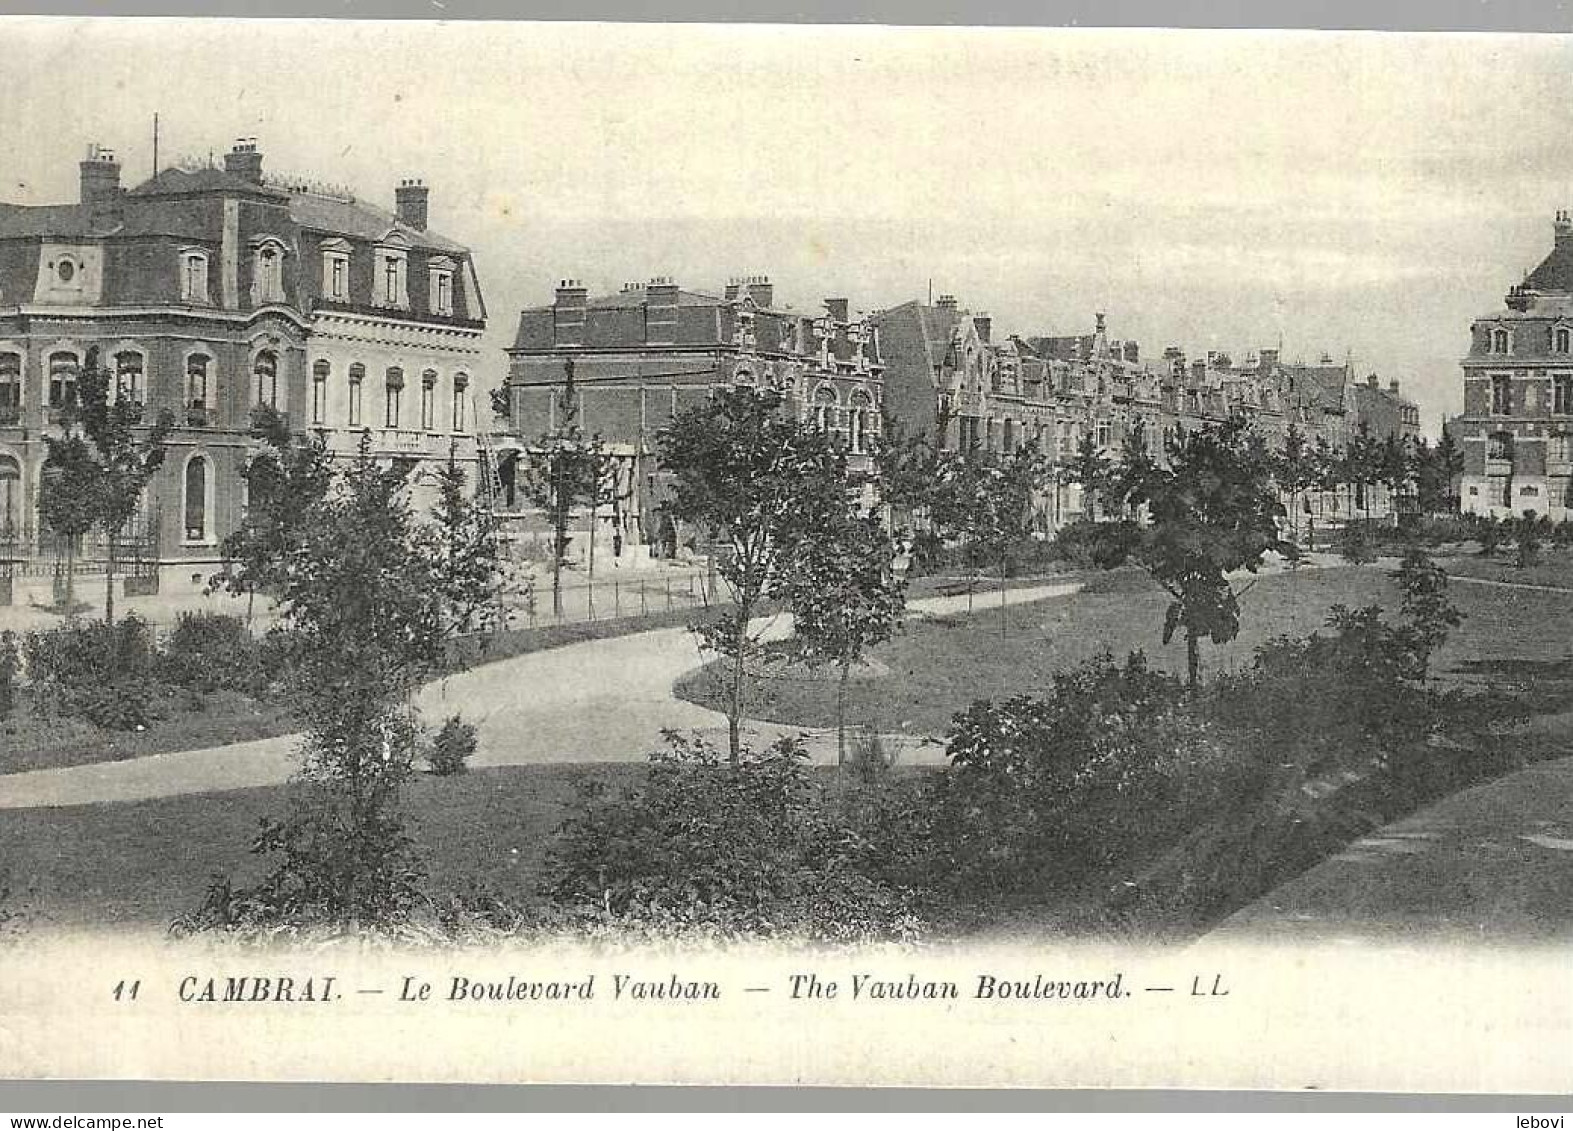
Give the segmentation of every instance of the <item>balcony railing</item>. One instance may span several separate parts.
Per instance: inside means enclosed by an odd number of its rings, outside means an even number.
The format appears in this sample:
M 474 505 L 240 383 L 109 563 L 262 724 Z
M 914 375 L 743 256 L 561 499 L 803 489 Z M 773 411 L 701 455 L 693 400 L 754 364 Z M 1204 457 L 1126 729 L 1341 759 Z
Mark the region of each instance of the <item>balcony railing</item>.
M 423 456 L 429 453 L 429 437 L 424 431 L 395 428 L 373 429 L 373 449 L 380 454 L 400 456 Z

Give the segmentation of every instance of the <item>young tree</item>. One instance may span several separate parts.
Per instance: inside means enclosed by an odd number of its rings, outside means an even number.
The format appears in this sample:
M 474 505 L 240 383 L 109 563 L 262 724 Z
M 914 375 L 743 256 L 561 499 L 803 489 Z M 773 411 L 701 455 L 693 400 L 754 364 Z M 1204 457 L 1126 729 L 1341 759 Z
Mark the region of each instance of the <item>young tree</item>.
M 105 605 L 105 621 L 114 622 L 114 589 L 120 533 L 139 507 L 147 487 L 164 462 L 167 437 L 173 425 L 173 415 L 164 410 L 150 427 L 142 424 L 143 406 L 130 398 L 127 390 L 114 388 L 110 373 L 99 365 L 97 349 L 90 349 L 77 381 L 77 404 L 66 406 L 66 439 L 45 437 L 49 453 L 45 460 L 43 499 L 46 521 L 72 542 L 95 523 L 105 534 L 107 550 Z M 74 554 L 68 549 L 67 604 L 73 599 Z M 73 428 L 79 426 L 86 443 L 74 443 Z
M 890 638 L 904 609 L 904 582 L 892 574 L 892 541 L 876 517 L 846 513 L 800 542 L 785 570 L 779 591 L 794 615 L 794 631 L 803 655 L 812 663 L 829 663 L 838 666 L 837 715 L 838 764 L 846 760 L 846 700 L 851 671 L 869 648 Z
M 997 562 L 1000 579 L 1000 629 L 1003 638 L 1007 630 L 1007 592 L 1008 552 L 1011 546 L 1028 537 L 1032 529 L 1034 498 L 1047 479 L 1050 469 L 1034 443 L 1027 443 L 1006 457 L 985 453 L 976 460 L 977 469 L 972 479 L 975 491 L 962 529 L 975 562 Z
M 225 567 L 209 581 L 209 588 L 247 597 L 247 624 L 251 623 L 256 593 L 275 590 L 281 585 L 291 557 L 301 542 L 303 521 L 326 496 L 333 481 L 332 457 L 321 439 L 292 433 L 283 415 L 270 407 L 260 406 L 253 415 L 252 436 L 265 442 L 263 450 L 250 461 L 243 473 L 247 486 L 247 505 L 243 523 L 220 543 Z
M 1444 509 L 1449 513 L 1458 513 L 1459 501 L 1455 491 L 1455 485 L 1464 469 L 1464 455 L 1456 441 L 1451 430 L 1444 428 L 1442 435 L 1435 449 L 1435 456 L 1437 467 L 1437 474 L 1443 488 Z
M 1296 542 L 1299 536 L 1298 519 L 1300 501 L 1304 491 L 1315 486 L 1318 479 L 1315 450 L 1307 441 L 1305 434 L 1292 422 L 1286 430 L 1282 447 L 1276 458 L 1274 475 L 1280 489 L 1287 496 L 1291 535 Z
M 741 757 L 741 723 L 745 706 L 746 659 L 754 645 L 748 625 L 764 598 L 780 591 L 785 568 L 802 542 L 842 515 L 846 508 L 845 458 L 828 436 L 780 413 L 780 398 L 771 392 L 740 387 L 716 389 L 704 403 L 679 414 L 657 433 L 660 466 L 673 476 L 673 494 L 665 506 L 671 517 L 713 532 L 721 553 L 714 566 L 731 599 L 731 607 L 714 620 L 694 627 L 706 647 L 731 662 L 728 720 L 730 758 L 735 764 Z
M 446 668 L 446 640 L 473 627 L 495 591 L 499 563 L 490 556 L 496 545 L 484 540 L 456 554 L 452 531 L 417 518 L 408 502 L 408 465 L 381 466 L 364 438 L 358 454 L 300 520 L 292 550 L 271 568 L 290 645 L 287 686 L 292 704 L 308 728 L 302 751 L 305 789 L 287 819 L 266 822 L 253 851 L 276 858 L 275 868 L 256 886 L 238 894 L 222 883 L 211 893 L 202 921 L 210 925 L 332 924 L 379 925 L 400 920 L 416 905 L 423 868 L 403 825 L 402 789 L 411 771 L 419 724 L 412 697 L 420 686 Z
M 1084 431 L 1072 459 L 1064 468 L 1065 482 L 1081 485 L 1083 493 L 1083 513 L 1088 520 L 1097 521 L 1099 497 L 1109 484 L 1111 460 L 1103 455 L 1091 431 Z
M 465 473 L 451 448 L 447 462 L 436 470 L 437 499 L 431 515 L 436 538 L 429 540 L 435 570 L 446 579 L 451 592 L 445 611 L 445 630 L 450 634 L 489 633 L 507 627 L 507 599 L 528 589 L 508 567 L 501 543 L 500 521 L 491 510 L 481 505 L 468 485 Z
M 1179 435 L 1169 448 L 1169 467 L 1155 470 L 1135 496 L 1147 505 L 1151 522 L 1142 531 L 1135 558 L 1173 598 L 1165 617 L 1163 640 L 1167 645 L 1180 630 L 1186 638 L 1188 683 L 1192 690 L 1199 686 L 1201 639 L 1221 645 L 1235 638 L 1239 628 L 1238 595 L 1227 575 L 1243 569 L 1255 573 L 1268 551 L 1292 551 L 1292 546 L 1279 538 L 1278 522 L 1284 514 L 1266 460 L 1251 446 L 1244 422 L 1233 421 L 1214 427 Z
M 563 617 L 562 576 L 571 544 L 570 528 L 573 514 L 580 506 L 591 506 L 591 553 L 594 541 L 594 507 L 603 499 L 611 469 L 611 457 L 606 453 L 598 435 L 587 437 L 578 424 L 579 406 L 574 359 L 564 361 L 564 383 L 558 396 L 554 426 L 538 440 L 525 483 L 526 495 L 547 514 L 552 530 L 552 572 L 553 616 Z

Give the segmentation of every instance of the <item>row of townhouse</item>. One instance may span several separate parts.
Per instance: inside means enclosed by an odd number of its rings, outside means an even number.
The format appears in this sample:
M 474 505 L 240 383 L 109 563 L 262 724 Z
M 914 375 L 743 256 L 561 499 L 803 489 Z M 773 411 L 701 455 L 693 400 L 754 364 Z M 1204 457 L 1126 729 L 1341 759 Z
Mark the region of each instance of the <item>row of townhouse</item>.
M 1341 444 L 1363 423 L 1379 433 L 1418 431 L 1417 410 L 1392 387 L 1357 382 L 1350 364 L 1288 365 L 1266 349 L 1238 364 L 1218 352 L 1190 360 L 1175 346 L 1150 363 L 1135 342 L 1110 339 L 1101 313 L 1089 334 L 996 335 L 990 316 L 961 309 L 953 296 L 863 313 L 838 296 L 809 313 L 780 302 L 768 276 L 740 277 L 712 290 L 687 288 L 664 276 L 596 296 L 576 280 L 562 280 L 551 304 L 521 311 L 504 372 L 482 353 L 486 312 L 471 250 L 430 229 L 430 192 L 420 180 L 398 181 L 391 211 L 342 189 L 266 172 L 255 139 L 240 139 L 220 162 L 187 162 L 125 189 L 115 154 L 95 147 L 81 164 L 78 202 L 44 206 L 0 205 L 0 561 L 58 550 L 37 511 L 47 436 L 55 435 L 90 356 L 113 374 L 114 394 L 175 421 L 166 460 L 139 516 L 123 534 L 168 577 L 200 581 L 217 564 L 221 539 L 240 524 L 246 504 L 245 468 L 258 449 L 249 427 L 258 405 L 270 406 L 341 453 L 367 443 L 376 456 L 413 465 L 419 507 L 433 467 L 452 458 L 474 469 L 517 538 L 543 537 L 524 479 L 530 450 L 560 427 L 571 361 L 574 422 L 616 456 L 617 480 L 593 541 L 625 565 L 678 552 L 678 533 L 660 517 L 664 487 L 655 456 L 658 429 L 720 382 L 776 390 L 790 412 L 840 436 L 866 489 L 874 445 L 891 420 L 910 430 L 945 426 L 947 445 L 1010 451 L 1030 440 L 1051 457 L 1068 460 L 1086 435 L 1111 457 L 1139 427 L 1155 450 L 1176 430 L 1244 414 L 1271 437 L 1291 425 Z M 1041 502 L 1044 525 L 1054 528 L 1085 510 L 1076 486 L 1055 483 Z
M 778 304 L 768 276 L 737 278 L 714 293 L 685 288 L 665 277 L 594 297 L 576 280 L 563 280 L 551 305 L 523 311 L 509 358 L 510 429 L 523 446 L 557 428 L 568 362 L 573 364 L 575 423 L 623 457 L 627 476 L 621 505 L 601 522 L 614 524 L 617 548 L 669 550 L 673 532 L 661 526 L 655 438 L 660 426 L 718 382 L 772 388 L 784 397 L 787 410 L 842 436 L 858 470 L 867 470 L 869 446 L 888 424 L 938 433 L 952 450 L 975 447 L 1008 453 L 1031 441 L 1048 457 L 1067 462 L 1089 436 L 1105 456 L 1117 460 L 1127 437 L 1139 429 L 1157 455 L 1176 432 L 1242 416 L 1276 443 L 1293 424 L 1309 439 L 1341 446 L 1363 428 L 1374 435 L 1419 435 L 1418 409 L 1393 382 L 1381 388 L 1374 375 L 1359 383 L 1351 363 L 1286 364 L 1275 350 L 1258 350 L 1239 365 L 1216 351 L 1192 360 L 1171 346 L 1155 366 L 1143 361 L 1138 343 L 1110 338 L 1100 312 L 1090 333 L 1065 336 L 996 336 L 991 316 L 962 309 L 950 294 L 930 303 L 912 301 L 866 315 L 852 312 L 846 297 L 825 299 L 822 312 L 811 316 Z M 1046 488 L 1038 509 L 1047 530 L 1085 513 L 1085 503 L 1076 485 L 1056 481 Z M 1347 503 L 1332 495 L 1307 498 L 1314 514 L 1336 520 Z M 512 496 L 513 471 L 507 466 L 505 495 Z
M 145 422 L 167 415 L 174 423 L 164 463 L 139 515 L 123 533 L 168 573 L 194 580 L 211 572 L 223 536 L 238 526 L 245 504 L 244 468 L 257 449 L 249 431 L 256 406 L 267 405 L 343 452 L 367 442 L 379 457 L 430 463 L 453 456 L 472 466 L 478 458 L 475 404 L 485 310 L 470 251 L 428 228 L 429 192 L 419 180 L 398 183 L 392 212 L 341 190 L 265 174 L 255 139 L 241 139 L 219 164 L 189 162 L 126 189 L 115 154 L 95 147 L 80 165 L 80 197 L 74 205 L 0 205 L 0 559 L 29 557 L 52 547 L 37 506 L 48 436 L 60 434 L 62 414 L 90 357 L 112 374 L 112 396 L 140 405 Z

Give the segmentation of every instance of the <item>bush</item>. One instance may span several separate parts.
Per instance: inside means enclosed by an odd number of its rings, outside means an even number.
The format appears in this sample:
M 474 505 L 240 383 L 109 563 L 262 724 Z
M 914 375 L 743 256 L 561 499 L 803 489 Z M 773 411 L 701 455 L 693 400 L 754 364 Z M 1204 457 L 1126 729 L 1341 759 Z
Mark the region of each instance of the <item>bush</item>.
M 773 935 L 851 940 L 911 935 L 920 928 L 909 894 L 884 883 L 867 868 L 865 839 L 811 777 L 800 740 L 786 737 L 759 755 L 748 750 L 738 763 L 729 763 L 704 740 L 667 734 L 670 749 L 652 756 L 643 785 L 608 800 L 592 786 L 582 795 L 580 811 L 564 825 L 549 860 L 548 894 L 577 926 L 658 933 L 708 933 L 722 937 Z
M 182 612 L 159 658 L 159 671 L 167 682 L 204 693 L 227 689 L 253 695 L 259 694 L 266 685 L 260 646 L 239 618 L 206 612 Z
M 1541 538 L 1543 522 L 1533 510 L 1526 510 L 1514 524 L 1516 539 L 1516 567 L 1521 569 L 1530 567 L 1538 562 L 1542 542 Z
M 1133 653 L 1122 666 L 1107 655 L 1055 676 L 1047 697 L 976 703 L 955 719 L 949 745 L 952 767 L 936 786 L 928 835 L 935 855 L 930 869 L 958 889 L 1003 896 L 1074 881 L 1093 870 L 1145 853 L 1181 834 L 1193 822 L 1236 790 L 1244 760 L 1217 740 L 1205 723 L 1188 715 L 1183 687 L 1173 677 L 1150 670 L 1142 653 Z
M 431 773 L 442 776 L 467 772 L 467 761 L 476 751 L 478 744 L 477 733 L 474 726 L 463 721 L 460 715 L 455 714 L 447 718 L 433 740 L 427 758 Z
M 1342 527 L 1336 539 L 1337 552 L 1347 561 L 1353 564 L 1368 564 L 1375 561 L 1379 555 L 1378 543 L 1365 523 L 1351 521 Z
M 1141 530 L 1138 524 L 1130 520 L 1096 522 L 1082 517 L 1064 526 L 1056 535 L 1054 544 L 1059 553 L 1068 561 L 1085 568 L 1112 569 L 1125 563 L 1141 542 Z
M 15 634 L 8 630 L 0 633 L 0 720 L 7 718 L 14 712 L 16 698 L 16 680 L 20 666 L 20 655 Z
M 164 715 L 159 701 L 168 698 L 168 689 L 158 678 L 155 670 L 158 657 L 149 626 L 133 613 L 112 625 L 99 622 L 65 625 L 48 631 L 27 633 L 23 646 L 28 676 L 43 707 L 58 714 L 80 717 L 106 729 L 133 730 L 145 728 Z

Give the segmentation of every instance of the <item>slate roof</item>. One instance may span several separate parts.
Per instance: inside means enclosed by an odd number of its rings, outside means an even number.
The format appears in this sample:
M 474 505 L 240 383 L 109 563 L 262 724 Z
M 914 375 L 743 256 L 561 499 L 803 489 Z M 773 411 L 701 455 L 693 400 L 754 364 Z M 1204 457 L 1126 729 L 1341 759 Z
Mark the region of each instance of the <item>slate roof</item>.
M 1524 287 L 1531 290 L 1546 292 L 1573 292 L 1573 240 L 1563 240 L 1557 244 L 1546 258 L 1529 275 L 1523 282 Z
M 243 178 L 219 168 L 208 167 L 194 170 L 172 168 L 161 171 L 156 176 L 129 190 L 128 195 L 141 197 L 221 191 L 240 192 L 283 199 L 289 195 L 281 190 Z
M 0 204 L 0 238 L 31 237 L 80 237 L 91 233 L 91 216 L 89 208 L 83 205 L 59 205 L 29 206 L 10 204 Z
M 413 246 L 463 255 L 467 249 L 462 245 L 430 230 L 421 231 L 399 221 L 394 213 L 360 200 L 347 200 L 307 192 L 290 195 L 290 212 L 293 219 L 303 227 L 322 232 L 341 235 L 373 242 L 383 240 L 392 230 L 401 233 Z

